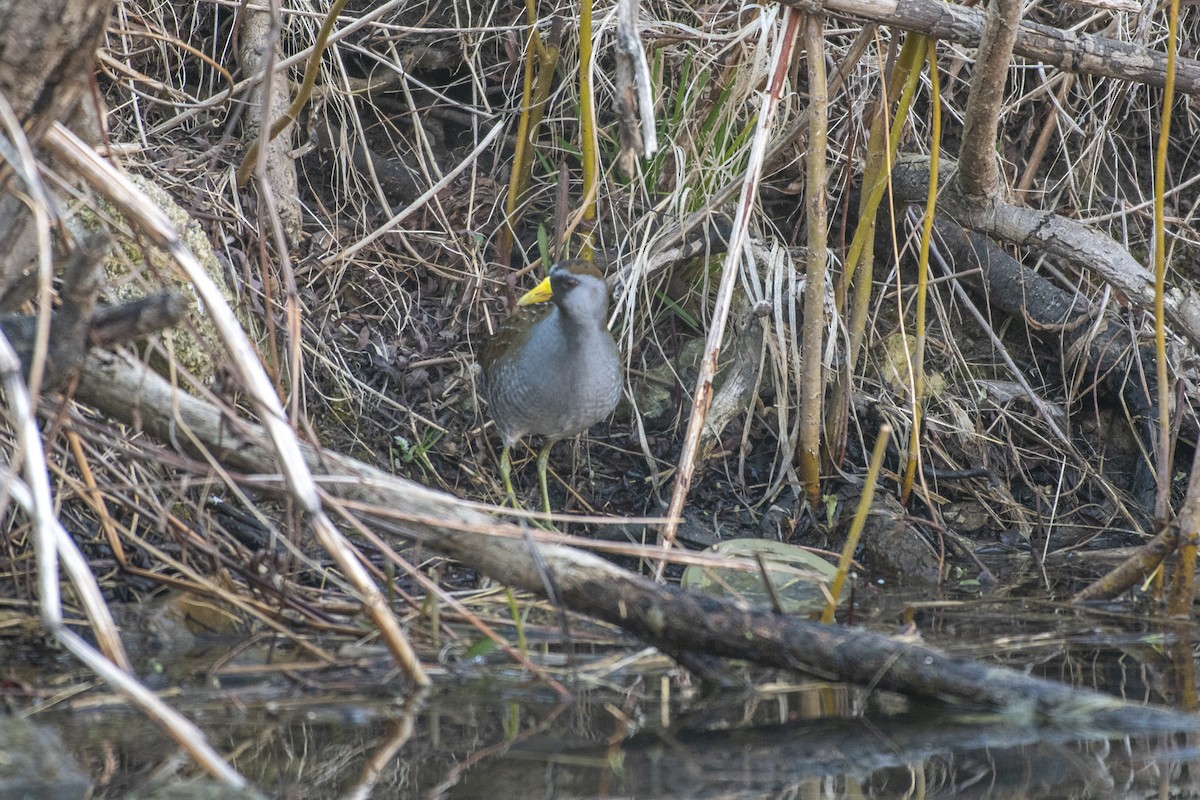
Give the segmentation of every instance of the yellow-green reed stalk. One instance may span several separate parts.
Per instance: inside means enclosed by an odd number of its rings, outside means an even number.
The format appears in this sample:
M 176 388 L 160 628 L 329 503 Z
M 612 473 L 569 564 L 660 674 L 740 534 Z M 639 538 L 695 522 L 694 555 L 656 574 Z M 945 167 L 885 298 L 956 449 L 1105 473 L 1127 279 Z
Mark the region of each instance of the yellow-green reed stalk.
M 525 619 L 518 605 L 514 594 L 511 588 L 505 586 L 505 595 L 510 615 L 513 621 L 517 634 L 517 648 L 522 657 L 528 657 L 528 646 L 524 626 Z
M 1165 288 L 1166 268 L 1165 219 L 1165 177 L 1168 155 L 1177 53 L 1179 0 L 1172 0 L 1168 13 L 1167 63 L 1162 116 L 1157 146 L 1154 180 L 1154 212 L 1155 334 L 1157 397 L 1159 416 L 1159 439 L 1156 458 L 1157 488 L 1155 511 L 1156 522 L 1162 527 L 1168 523 L 1170 489 L 1172 474 L 1170 411 L 1171 390 L 1166 359 L 1165 326 Z M 1179 552 L 1169 604 L 1169 613 L 1185 615 L 1190 611 L 1195 592 L 1194 575 L 1197 559 L 1197 531 L 1193 519 L 1189 519 L 1187 529 L 1181 530 L 1178 544 Z
M 854 307 L 851 316 L 850 345 L 848 356 L 851 374 L 864 337 L 870 299 L 874 232 L 877 212 L 889 182 L 892 166 L 919 77 L 918 67 L 924 59 L 927 43 L 926 36 L 908 34 L 895 65 L 889 87 L 904 82 L 893 120 L 889 121 L 888 110 L 890 103 L 884 105 L 872 126 L 868 146 L 863 197 L 860 204 L 859 222 L 846 257 L 844 269 L 846 286 L 850 284 L 859 268 L 863 270 L 856 283 Z M 887 145 L 884 149 L 885 133 Z
M 857 359 L 863 343 L 868 319 L 873 272 L 874 240 L 877 211 L 889 181 L 891 168 L 918 79 L 917 67 L 923 62 L 927 42 L 924 36 L 908 34 L 889 78 L 869 133 L 858 224 L 844 263 L 842 277 L 835 288 L 835 302 L 844 315 L 848 317 L 848 354 L 836 378 L 827 407 L 825 433 L 830 459 L 836 459 L 847 429 L 850 391 Z M 846 315 L 846 294 L 855 276 L 853 308 Z M 894 118 L 888 114 L 894 102 L 896 106 Z
M 929 40 L 927 50 L 930 78 L 931 110 L 930 177 L 919 254 L 915 328 L 916 344 L 913 362 L 912 389 L 912 415 L 907 462 L 901 486 L 901 503 L 906 504 L 911 493 L 919 459 L 920 437 L 925 380 L 924 363 L 926 340 L 926 316 L 928 281 L 928 259 L 937 197 L 941 123 L 939 78 L 938 74 L 936 40 Z
M 1170 424 L 1169 411 L 1170 391 L 1165 348 L 1165 202 L 1165 175 L 1167 162 L 1176 64 L 1176 51 L 1178 19 L 1178 0 L 1172 0 L 1168 16 L 1167 68 L 1154 175 L 1154 215 L 1155 335 L 1159 422 L 1159 443 L 1156 462 L 1158 488 L 1155 513 L 1157 522 L 1161 525 L 1166 523 L 1170 481 Z
M 526 0 L 527 22 L 530 28 L 523 80 L 522 98 L 513 164 L 506 202 L 505 222 L 498 241 L 497 253 L 502 264 L 508 262 L 515 235 L 515 229 L 522 213 L 521 204 L 531 181 L 535 145 L 554 77 L 559 55 L 559 48 L 555 36 L 547 45 L 538 33 L 536 0 Z
M 594 56 L 592 42 L 593 0 L 581 0 L 579 35 L 580 63 L 579 85 L 581 154 L 583 179 L 582 186 L 583 192 L 582 227 L 579 253 L 582 258 L 590 260 L 593 254 L 592 240 L 597 211 L 597 162 L 593 89 L 591 75 Z
M 830 588 L 830 596 L 821 616 L 821 622 L 827 624 L 833 622 L 838 599 L 842 591 L 862 532 L 865 526 L 873 500 L 883 460 L 892 432 L 891 426 L 885 423 L 880 427 L 858 506 L 839 560 L 838 569 Z

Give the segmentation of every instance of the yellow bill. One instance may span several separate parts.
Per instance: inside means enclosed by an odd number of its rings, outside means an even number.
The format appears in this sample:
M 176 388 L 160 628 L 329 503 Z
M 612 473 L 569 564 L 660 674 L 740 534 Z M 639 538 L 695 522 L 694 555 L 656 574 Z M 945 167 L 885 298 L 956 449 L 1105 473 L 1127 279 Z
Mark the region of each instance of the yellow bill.
M 551 299 L 552 295 L 551 283 L 548 276 L 536 286 L 520 297 L 517 302 L 517 306 L 525 306 L 545 302 Z

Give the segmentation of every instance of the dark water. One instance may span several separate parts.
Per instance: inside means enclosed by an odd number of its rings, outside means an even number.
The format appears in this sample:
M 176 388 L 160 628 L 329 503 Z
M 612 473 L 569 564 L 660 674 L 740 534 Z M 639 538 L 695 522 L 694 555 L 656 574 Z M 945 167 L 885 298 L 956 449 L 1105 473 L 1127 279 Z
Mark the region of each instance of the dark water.
M 383 654 L 331 670 L 287 668 L 285 651 L 247 649 L 236 663 L 228 661 L 229 646 L 193 651 L 161 673 L 160 688 L 184 687 L 167 699 L 199 724 L 221 752 L 268 798 L 858 798 L 862 797 L 1063 798 L 1199 797 L 1197 734 L 1163 731 L 1150 736 L 1089 729 L 935 703 L 915 703 L 895 695 L 766 672 L 732 669 L 736 687 L 709 693 L 662 656 L 631 643 L 574 649 L 569 666 L 562 649 L 543 642 L 535 660 L 545 664 L 574 694 L 568 703 L 494 653 L 481 660 L 462 658 L 435 669 L 436 692 L 416 703 L 406 699 Z M 1195 709 L 1193 625 L 1169 625 L 1127 608 L 1081 609 L 1044 600 L 1010 598 L 913 601 L 891 595 L 871 609 L 874 627 L 912 620 L 929 644 L 1142 703 Z M 93 691 L 45 698 L 24 709 L 35 724 L 57 735 L 91 781 L 91 798 L 147 797 L 154 787 L 176 788 L 196 771 L 171 740 L 112 696 Z M 253 666 L 270 661 L 279 667 L 256 672 Z
M 1170 797 L 1200 796 L 1191 768 L 1200 756 L 1191 733 L 1129 738 L 1113 732 L 1075 730 L 903 701 L 833 686 L 777 687 L 756 695 L 724 695 L 673 704 L 677 715 L 666 717 L 662 698 L 636 683 L 621 693 L 607 689 L 582 692 L 576 704 L 559 705 L 543 693 L 509 690 L 510 699 L 496 699 L 498 686 L 464 685 L 437 695 L 413 715 L 384 700 L 313 698 L 253 706 L 196 709 L 193 714 L 234 765 L 269 797 L 489 798 L 972 797 L 1151 797 L 1166 788 Z M 121 797 L 186 776 L 191 769 L 171 742 L 132 713 L 112 710 L 47 716 L 40 722 L 58 730 L 94 780 L 93 797 Z

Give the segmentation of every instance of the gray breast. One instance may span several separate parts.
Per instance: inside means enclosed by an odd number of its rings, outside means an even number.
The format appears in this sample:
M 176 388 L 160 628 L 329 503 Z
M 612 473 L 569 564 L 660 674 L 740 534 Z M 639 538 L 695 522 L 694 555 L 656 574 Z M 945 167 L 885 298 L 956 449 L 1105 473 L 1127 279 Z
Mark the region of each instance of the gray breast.
M 486 388 L 492 414 L 505 441 L 510 444 L 527 434 L 540 435 L 555 440 L 578 434 L 610 415 L 619 401 L 622 383 L 619 354 L 610 333 L 600 326 L 574 330 L 571 336 L 565 336 L 557 309 L 534 326 L 525 345 L 497 359 L 492 366 Z

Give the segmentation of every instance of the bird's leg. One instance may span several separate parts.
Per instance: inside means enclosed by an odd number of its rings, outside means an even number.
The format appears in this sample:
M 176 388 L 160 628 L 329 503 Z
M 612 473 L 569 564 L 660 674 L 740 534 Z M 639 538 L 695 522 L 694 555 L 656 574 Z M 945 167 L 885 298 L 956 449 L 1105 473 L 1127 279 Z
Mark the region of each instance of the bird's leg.
M 510 446 L 506 443 L 503 447 L 500 462 L 500 472 L 504 486 L 506 495 L 506 502 L 516 509 L 517 503 L 511 480 L 511 465 Z
M 544 445 L 539 453 L 537 461 L 537 469 L 542 502 L 542 507 L 545 514 L 550 515 L 551 510 L 548 493 L 547 473 L 549 453 L 554 444 L 554 440 L 549 440 Z

